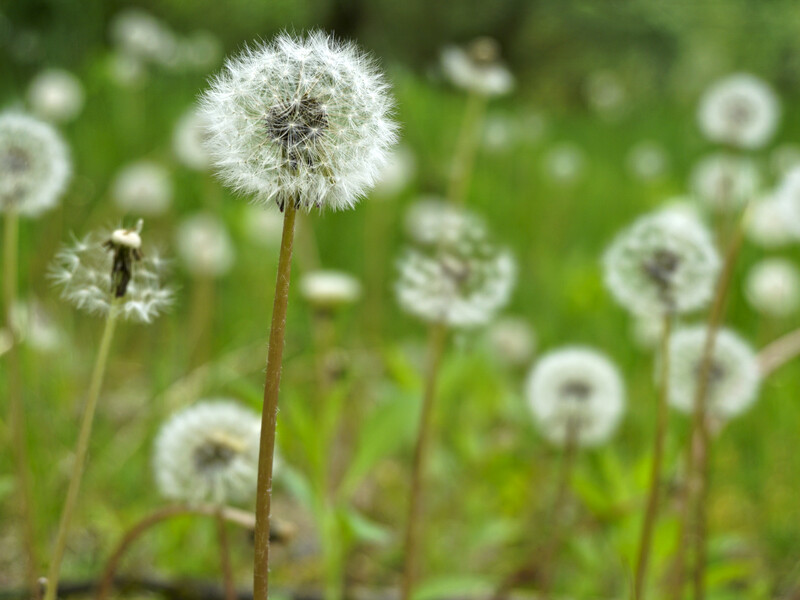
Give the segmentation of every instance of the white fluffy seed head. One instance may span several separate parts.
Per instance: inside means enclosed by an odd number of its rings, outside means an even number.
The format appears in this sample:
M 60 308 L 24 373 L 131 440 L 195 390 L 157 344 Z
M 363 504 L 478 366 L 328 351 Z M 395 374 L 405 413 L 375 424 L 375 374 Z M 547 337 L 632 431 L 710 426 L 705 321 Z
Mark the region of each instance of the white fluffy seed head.
M 769 141 L 776 129 L 780 116 L 780 105 L 776 96 L 772 89 L 760 79 L 750 74 L 738 73 L 727 77 L 713 84 L 706 92 L 701 100 L 698 112 L 698 119 L 701 130 L 709 140 L 742 148 L 752 149 L 760 147 Z
M 117 49 L 125 54 L 141 60 L 149 61 L 161 64 L 170 64 L 175 58 L 177 46 L 177 41 L 173 32 L 163 23 L 158 19 L 145 11 L 137 8 L 128 8 L 117 13 L 112 19 L 110 26 L 110 35 Z
M 745 294 L 750 304 L 758 311 L 769 316 L 786 317 L 796 312 L 800 306 L 800 272 L 795 264 L 788 260 L 780 258 L 771 258 L 763 260 L 752 267 L 748 273 L 745 283 Z
M 332 270 L 319 270 L 304 274 L 300 281 L 300 287 L 301 293 L 306 300 L 313 305 L 322 308 L 334 308 L 354 303 L 361 297 L 362 289 L 360 281 L 348 273 Z
M 760 177 L 759 172 L 754 162 L 748 158 L 721 153 L 707 156 L 699 161 L 692 170 L 690 185 L 694 195 L 708 208 L 716 212 L 732 212 L 740 209 L 742 205 L 754 199 L 758 192 L 760 184 Z
M 204 115 L 195 109 L 191 109 L 180 118 L 175 127 L 172 138 L 172 148 L 175 155 L 182 164 L 192 169 L 200 171 L 208 169 L 211 165 L 211 158 L 205 145 L 205 141 L 208 135 L 207 128 Z
M 453 218 L 453 208 L 448 206 L 440 209 L 441 221 L 429 220 L 429 229 L 415 228 L 412 236 L 417 243 L 407 248 L 398 262 L 398 278 L 395 288 L 400 306 L 409 313 L 429 322 L 446 324 L 451 327 L 474 327 L 486 324 L 507 304 L 516 278 L 516 265 L 510 253 L 494 246 L 484 225 L 477 217 L 468 213 Z
M 118 208 L 123 211 L 148 216 L 156 216 L 164 214 L 170 207 L 173 195 L 173 188 L 169 173 L 166 168 L 159 164 L 148 160 L 144 160 L 127 165 L 119 171 L 112 183 L 111 195 Z
M 719 268 L 720 261 L 708 230 L 697 220 L 670 209 L 642 217 L 615 239 L 604 255 L 603 262 L 606 286 L 618 302 L 627 309 L 638 315 L 656 315 L 684 313 L 701 308 L 710 300 Z
M 173 300 L 173 291 L 163 283 L 166 262 L 150 249 L 146 248 L 141 256 L 141 234 L 133 230 L 126 230 L 121 234 L 118 230 L 105 234 L 94 232 L 80 240 L 76 239 L 68 246 L 59 251 L 49 273 L 50 278 L 61 293 L 61 297 L 79 309 L 92 314 L 107 315 L 111 309 L 118 310 L 123 318 L 136 322 L 149 323 L 169 307 Z M 131 276 L 123 296 L 115 299 L 116 290 L 119 284 L 119 275 L 112 272 L 117 254 L 126 264 Z M 132 243 L 138 242 L 138 246 L 120 243 L 121 237 Z
M 795 167 L 786 174 L 780 183 L 776 191 L 776 199 L 780 203 L 786 226 L 791 234 L 796 239 L 800 239 L 800 167 Z
M 506 364 L 515 367 L 526 366 L 533 356 L 536 346 L 536 338 L 534 332 L 526 320 L 516 317 L 505 317 L 498 320 L 489 327 L 487 334 L 489 346 L 493 354 Z
M 36 217 L 55 206 L 66 186 L 70 173 L 70 165 L 67 148 L 60 135 L 49 125 L 27 115 L 11 112 L 0 113 L 0 212 L 5 212 L 12 204 L 20 214 L 29 217 Z
M 486 37 L 482 37 L 474 40 L 464 48 L 449 46 L 443 49 L 440 59 L 442 70 L 445 75 L 453 85 L 470 92 L 490 97 L 506 95 L 514 88 L 514 79 L 511 73 L 501 59 L 499 45 L 496 40 Z
M 318 30 L 301 38 L 282 33 L 272 43 L 248 49 L 237 57 L 227 61 L 225 68 L 214 80 L 203 98 L 201 109 L 209 125 L 208 148 L 220 177 L 231 187 L 241 192 L 254 195 L 263 203 L 275 202 L 280 208 L 290 201 L 307 210 L 316 207 L 336 210 L 351 208 L 374 184 L 387 159 L 389 149 L 395 141 L 397 127 L 392 118 L 393 106 L 388 85 L 372 59 L 351 43 L 337 41 Z
M 257 483 L 260 430 L 260 417 L 254 412 L 228 399 L 213 399 L 200 402 L 177 413 L 164 424 L 156 438 L 153 459 L 153 466 L 156 482 L 161 493 L 170 499 L 195 503 L 208 502 L 221 505 L 230 504 L 250 504 L 255 500 Z
M 193 275 L 203 277 L 219 277 L 225 275 L 233 266 L 235 255 L 233 244 L 224 223 L 219 219 L 211 214 L 201 213 L 186 218 L 179 224 L 176 233 L 176 247 L 178 254 L 187 270 Z
M 708 390 L 705 402 L 707 414 L 716 421 L 724 422 L 748 409 L 756 401 L 760 380 L 758 361 L 751 347 L 737 335 L 728 329 L 720 329 L 717 334 L 711 363 Z M 681 412 L 691 414 L 694 409 L 694 402 L 707 332 L 705 325 L 678 330 L 672 337 L 670 343 L 670 375 L 669 398 L 671 405 Z
M 526 388 L 528 404 L 543 435 L 554 444 L 564 445 L 572 434 L 576 443 L 583 446 L 596 446 L 608 440 L 616 429 L 624 411 L 625 398 L 623 381 L 615 365 L 604 355 L 590 348 L 578 347 L 567 347 L 547 354 L 540 359 L 529 375 Z
M 35 76 L 28 89 L 28 101 L 34 114 L 44 119 L 59 122 L 72 120 L 80 113 L 83 107 L 85 94 L 80 80 L 70 72 L 60 69 L 46 69 Z
M 792 217 L 790 206 L 779 198 L 775 193 L 770 193 L 758 199 L 750 205 L 748 217 L 746 221 L 746 232 L 748 239 L 759 246 L 769 249 L 783 246 L 795 240 L 796 236 L 792 230 Z

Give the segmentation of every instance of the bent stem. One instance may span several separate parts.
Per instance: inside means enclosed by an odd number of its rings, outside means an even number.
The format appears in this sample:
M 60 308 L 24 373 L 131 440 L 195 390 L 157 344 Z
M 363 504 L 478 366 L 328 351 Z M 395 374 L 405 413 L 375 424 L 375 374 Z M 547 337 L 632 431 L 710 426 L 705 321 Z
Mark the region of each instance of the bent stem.
M 34 599 L 39 597 L 37 574 L 39 563 L 36 546 L 31 470 L 27 450 L 27 432 L 22 398 L 21 371 L 18 333 L 14 325 L 13 314 L 17 298 L 19 220 L 16 205 L 12 203 L 7 208 L 4 219 L 3 270 L 3 297 L 6 320 L 6 328 L 11 338 L 11 345 L 8 352 L 7 372 L 8 384 L 8 420 L 21 515 L 20 523 L 26 558 L 26 577 Z
M 465 203 L 469 183 L 477 152 L 481 129 L 485 115 L 487 103 L 487 96 L 477 93 L 470 93 L 456 148 L 448 189 L 447 198 L 450 202 L 461 205 Z
M 766 377 L 789 361 L 800 355 L 800 329 L 796 329 L 772 342 L 762 349 L 758 356 L 758 361 L 762 377 Z
M 683 487 L 679 501 L 679 537 L 675 557 L 675 573 L 672 586 L 672 599 L 678 600 L 682 598 L 686 572 L 686 557 L 689 543 L 692 515 L 694 510 L 694 524 L 704 517 L 705 507 L 700 505 L 696 500 L 704 485 L 702 472 L 706 459 L 710 434 L 706 412 L 706 398 L 708 391 L 716 336 L 724 316 L 726 302 L 736 264 L 743 242 L 745 211 L 739 220 L 728 248 L 709 314 L 706 338 L 699 365 L 697 386 L 693 402 L 694 407 L 690 432 L 690 447 L 686 457 L 686 482 Z M 695 600 L 702 600 L 704 596 L 705 541 L 695 534 L 695 567 L 694 571 L 695 593 Z
M 212 505 L 194 505 L 190 506 L 178 505 L 159 509 L 142 519 L 126 532 L 110 556 L 100 578 L 96 598 L 98 600 L 107 600 L 111 590 L 120 562 L 134 542 L 155 525 L 175 517 L 190 515 L 209 516 L 224 522 L 231 522 L 247 529 L 252 529 L 255 525 L 255 519 L 251 513 L 237 509 Z
M 270 518 L 273 465 L 279 390 L 283 353 L 291 271 L 291 262 L 296 214 L 296 207 L 294 201 L 286 202 L 272 317 L 267 359 L 259 456 L 255 533 L 254 542 L 254 600 L 268 600 Z
M 232 569 L 230 554 L 230 546 L 226 526 L 225 518 L 223 512 L 223 507 L 219 507 L 216 511 L 214 518 L 216 525 L 219 544 L 220 560 L 220 564 L 223 577 L 223 582 L 225 594 L 225 600 L 235 600 L 237 596 Z
M 75 454 L 73 466 L 65 502 L 62 512 L 57 535 L 53 549 L 47 577 L 45 600 L 56 600 L 61 564 L 65 550 L 68 533 L 77 503 L 89 445 L 94 418 L 116 324 L 119 315 L 118 304 L 119 300 L 115 299 L 112 303 L 106 320 L 97 357 L 91 377 L 86 405 L 84 409 Z
M 634 581 L 634 600 L 641 600 L 644 596 L 645 584 L 654 530 L 657 519 L 663 467 L 664 444 L 667 430 L 668 416 L 669 370 L 669 342 L 671 330 L 671 317 L 668 313 L 663 320 L 660 350 L 661 367 L 659 375 L 659 387 L 657 403 L 656 429 L 653 444 L 653 454 L 647 504 L 640 539 Z
M 413 594 L 417 568 L 419 538 L 422 531 L 421 519 L 424 481 L 424 474 L 431 435 L 432 411 L 435 398 L 439 372 L 447 338 L 447 330 L 444 324 L 436 324 L 431 327 L 429 343 L 429 360 L 421 409 L 419 425 L 413 460 L 408 510 L 405 534 L 405 552 L 403 577 L 401 587 L 401 600 L 410 600 Z

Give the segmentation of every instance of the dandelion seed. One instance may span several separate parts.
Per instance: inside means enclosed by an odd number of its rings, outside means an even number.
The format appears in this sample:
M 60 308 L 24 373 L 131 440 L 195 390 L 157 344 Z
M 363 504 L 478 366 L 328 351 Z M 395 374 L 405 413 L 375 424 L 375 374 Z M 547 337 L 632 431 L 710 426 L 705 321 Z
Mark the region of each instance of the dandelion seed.
M 209 214 L 197 214 L 183 220 L 179 225 L 176 232 L 176 246 L 178 254 L 188 271 L 195 276 L 210 277 L 219 277 L 225 275 L 233 265 L 235 256 L 233 245 L 224 224 L 217 218 Z
M 692 171 L 690 186 L 695 196 L 701 200 L 710 209 L 717 212 L 734 212 L 756 196 L 760 183 L 760 177 L 757 167 L 750 159 L 726 154 L 718 153 L 706 157 L 699 161 Z
M 440 57 L 442 70 L 452 84 L 467 91 L 485 96 L 499 96 L 508 94 L 514 88 L 514 80 L 512 74 L 500 59 L 500 48 L 497 41 L 488 37 L 482 37 L 474 40 L 465 48 L 450 46 L 443 50 Z
M 603 259 L 606 286 L 618 302 L 633 313 L 641 315 L 658 315 L 688 312 L 702 307 L 711 299 L 720 261 L 709 234 L 699 221 L 673 211 L 665 211 L 642 217 L 617 237 L 606 252 Z
M 306 274 L 301 278 L 300 285 L 301 293 L 308 302 L 318 307 L 328 309 L 354 303 L 361 297 L 362 289 L 361 283 L 353 276 L 343 272 L 330 270 L 314 271 Z
M 155 441 L 153 464 L 156 482 L 161 493 L 167 498 L 197 503 L 210 502 L 221 505 L 250 503 L 255 500 L 260 432 L 260 418 L 256 413 L 230 400 L 214 399 L 200 402 L 175 414 L 162 427 Z
M 616 366 L 604 355 L 590 348 L 578 347 L 567 347 L 547 354 L 539 360 L 528 377 L 526 388 L 528 404 L 543 435 L 554 444 L 564 445 L 573 434 L 575 442 L 583 446 L 596 446 L 608 440 L 616 429 L 624 411 L 624 385 Z
M 764 259 L 751 268 L 747 276 L 745 284 L 745 294 L 751 305 L 758 311 L 764 314 L 777 317 L 785 317 L 797 311 L 800 306 L 800 270 L 790 261 L 779 258 Z
M 698 119 L 700 127 L 705 136 L 710 140 L 742 148 L 751 149 L 763 146 L 774 134 L 780 117 L 780 105 L 772 89 L 760 79 L 750 74 L 741 73 L 729 76 L 712 85 L 701 100 L 698 112 Z
M 705 401 L 707 414 L 718 421 L 724 422 L 746 411 L 756 401 L 760 380 L 757 358 L 751 347 L 731 330 L 722 329 L 717 332 L 709 375 L 709 383 Z M 691 414 L 694 409 L 694 401 L 707 333 L 705 325 L 678 330 L 672 337 L 670 344 L 670 404 L 682 413 Z
M 173 189 L 169 174 L 165 167 L 157 163 L 145 160 L 127 165 L 117 174 L 112 183 L 111 195 L 118 208 L 123 211 L 148 216 L 156 216 L 164 214 L 169 208 L 172 201 Z
M 173 299 L 173 291 L 162 283 L 165 262 L 151 249 L 145 254 L 142 249 L 140 220 L 137 229 L 117 229 L 109 234 L 92 233 L 82 239 L 76 240 L 58 253 L 49 275 L 55 286 L 60 289 L 61 297 L 79 309 L 92 314 L 108 315 L 114 306 L 122 317 L 135 321 L 148 323 L 169 307 Z
M 480 220 L 469 213 L 458 214 L 443 206 L 440 213 L 443 217 L 440 222 L 431 221 L 430 227 L 416 229 L 417 245 L 406 249 L 398 264 L 399 275 L 395 288 L 400 306 L 408 312 L 428 322 L 445 324 L 452 327 L 471 327 L 487 324 L 508 301 L 516 277 L 516 266 L 510 253 L 494 246 Z
M 281 34 L 273 43 L 249 49 L 237 58 L 228 61 L 224 72 L 216 78 L 203 100 L 202 111 L 209 124 L 207 146 L 222 179 L 235 190 L 256 195 L 259 201 L 284 206 L 288 201 L 309 211 L 313 207 L 335 209 L 351 208 L 376 181 L 388 158 L 388 150 L 395 140 L 396 125 L 391 118 L 393 105 L 386 82 L 369 57 L 361 53 L 353 44 L 335 41 L 320 31 L 301 38 Z
M 28 101 L 34 114 L 44 119 L 59 122 L 73 120 L 81 111 L 84 104 L 84 91 L 80 80 L 70 72 L 60 69 L 48 69 L 37 74 L 30 84 L 28 91 Z
M 54 207 L 64 190 L 70 174 L 70 166 L 67 149 L 59 134 L 49 125 L 23 114 L 7 112 L 0 114 L 0 212 L 7 212 L 11 206 L 22 215 L 33 218 Z

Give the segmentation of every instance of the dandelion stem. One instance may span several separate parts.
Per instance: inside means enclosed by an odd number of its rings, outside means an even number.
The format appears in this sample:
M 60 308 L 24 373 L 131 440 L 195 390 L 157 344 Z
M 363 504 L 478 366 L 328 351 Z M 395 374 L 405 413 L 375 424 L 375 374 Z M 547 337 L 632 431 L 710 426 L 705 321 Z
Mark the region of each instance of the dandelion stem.
M 762 377 L 766 377 L 789 361 L 800 355 L 800 329 L 796 329 L 772 342 L 762 349 L 758 356 L 758 360 Z
M 487 99 L 485 95 L 478 93 L 470 93 L 462 123 L 452 167 L 447 197 L 450 202 L 461 205 L 465 204 L 467 192 L 477 152 L 481 129 L 486 111 Z
M 661 366 L 659 376 L 659 387 L 657 405 L 656 429 L 653 441 L 653 454 L 647 504 L 640 539 L 634 581 L 634 600 L 641 600 L 645 595 L 645 584 L 653 535 L 657 518 L 662 476 L 664 447 L 667 429 L 668 419 L 669 367 L 669 342 L 671 330 L 671 317 L 668 313 L 663 320 L 660 349 L 660 356 Z
M 39 564 L 35 538 L 34 509 L 30 466 L 27 449 L 26 425 L 22 399 L 21 371 L 18 334 L 13 321 L 13 313 L 17 298 L 19 216 L 15 206 L 12 202 L 7 208 L 4 221 L 3 268 L 3 296 L 6 320 L 6 328 L 11 338 L 11 346 L 8 352 L 7 370 L 9 411 L 8 417 L 14 466 L 16 474 L 20 509 L 22 513 L 20 521 L 26 556 L 26 577 L 34 598 L 39 598 L 39 591 L 37 571 Z
M 221 571 L 222 571 L 225 596 L 225 600 L 235 600 L 237 596 L 231 562 L 230 551 L 230 547 L 223 507 L 219 507 L 216 511 L 214 519 L 216 524 L 219 546 Z
M 690 446 L 687 456 L 686 483 L 683 487 L 679 507 L 679 537 L 675 557 L 675 575 L 673 581 L 673 600 L 682 599 L 686 572 L 686 556 L 688 548 L 693 509 L 695 526 L 698 518 L 704 519 L 705 508 L 698 501 L 704 485 L 703 476 L 710 437 L 705 403 L 709 385 L 716 335 L 724 316 L 727 298 L 736 264 L 743 242 L 745 211 L 739 220 L 728 247 L 708 318 L 707 333 L 699 365 L 697 386 L 693 402 L 694 407 L 690 433 Z M 694 578 L 695 600 L 701 600 L 704 596 L 705 536 L 698 536 L 695 530 L 695 561 Z
M 112 303 L 105 324 L 96 360 L 89 385 L 87 401 L 83 411 L 82 420 L 76 446 L 73 465 L 65 502 L 61 515 L 58 531 L 52 553 L 50 566 L 48 571 L 45 600 L 56 600 L 61 564 L 66 546 L 68 533 L 77 503 L 90 440 L 94 417 L 119 312 L 118 307 L 119 300 L 115 299 Z
M 405 551 L 404 570 L 401 589 L 401 600 L 410 600 L 413 594 L 417 570 L 419 538 L 422 531 L 422 506 L 424 482 L 424 474 L 431 435 L 432 413 L 441 363 L 445 348 L 447 336 L 447 329 L 442 323 L 431 326 L 429 345 L 428 366 L 412 468 L 411 481 L 405 536 Z
M 279 391 L 291 271 L 291 262 L 296 212 L 294 200 L 286 202 L 272 317 L 266 368 L 266 377 L 263 404 L 261 438 L 260 440 L 254 549 L 254 600 L 268 600 L 270 516 L 272 485 L 272 476 Z
M 215 505 L 175 505 L 162 508 L 143 518 L 127 531 L 117 545 L 107 561 L 98 585 L 96 600 L 107 600 L 113 584 L 120 562 L 134 542 L 152 527 L 171 518 L 190 515 L 210 516 L 234 523 L 248 529 L 253 529 L 255 525 L 255 519 L 251 513 L 237 509 L 226 507 L 221 508 Z

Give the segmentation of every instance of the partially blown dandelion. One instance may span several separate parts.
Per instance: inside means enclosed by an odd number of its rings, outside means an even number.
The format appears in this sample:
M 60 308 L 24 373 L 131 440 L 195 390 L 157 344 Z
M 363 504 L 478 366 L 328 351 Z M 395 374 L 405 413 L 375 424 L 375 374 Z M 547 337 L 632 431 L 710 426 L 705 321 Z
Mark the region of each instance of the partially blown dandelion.
M 699 221 L 691 217 L 670 210 L 644 216 L 616 238 L 604 256 L 605 283 L 618 302 L 632 312 L 641 315 L 657 315 L 682 313 L 702 308 L 711 298 L 720 262 L 709 233 Z
M 153 460 L 154 474 L 159 489 L 166 498 L 194 503 L 207 502 L 220 505 L 252 503 L 255 499 L 260 429 L 260 417 L 254 412 L 232 401 L 215 399 L 200 402 L 175 414 L 164 424 L 156 439 Z

